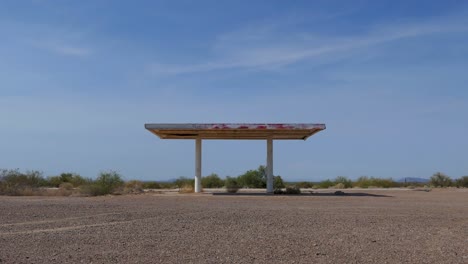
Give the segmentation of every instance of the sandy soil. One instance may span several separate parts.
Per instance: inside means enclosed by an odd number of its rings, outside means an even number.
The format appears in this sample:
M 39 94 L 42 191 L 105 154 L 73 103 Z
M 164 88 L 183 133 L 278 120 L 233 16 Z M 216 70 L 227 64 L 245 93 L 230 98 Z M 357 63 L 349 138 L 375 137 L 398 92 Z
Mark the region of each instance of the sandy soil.
M 87 198 L 79 197 L 0 197 L 0 263 L 339 263 L 468 263 L 468 190 L 452 189 L 427 192 L 406 190 L 345 190 L 348 195 L 340 196 L 330 195 L 331 191 L 301 196 L 235 195 L 204 194 L 200 195 L 152 194 Z

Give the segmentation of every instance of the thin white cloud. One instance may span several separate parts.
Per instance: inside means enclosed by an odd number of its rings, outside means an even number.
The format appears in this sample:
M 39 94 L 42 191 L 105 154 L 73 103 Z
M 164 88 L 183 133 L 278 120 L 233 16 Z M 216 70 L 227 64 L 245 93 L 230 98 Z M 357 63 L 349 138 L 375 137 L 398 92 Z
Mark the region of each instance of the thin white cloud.
M 86 48 L 68 45 L 62 45 L 51 45 L 47 47 L 49 50 L 58 54 L 69 56 L 76 56 L 80 57 L 89 55 L 91 52 L 90 50 Z
M 233 32 L 219 36 L 213 44 L 211 49 L 212 59 L 203 62 L 180 65 L 174 65 L 163 63 L 154 63 L 150 65 L 150 72 L 157 74 L 180 74 L 213 71 L 227 69 L 243 69 L 264 70 L 275 69 L 303 61 L 313 60 L 325 60 L 348 55 L 354 51 L 395 41 L 411 38 L 422 37 L 441 33 L 468 32 L 468 25 L 465 18 L 460 20 L 440 20 L 417 24 L 402 24 L 390 26 L 383 26 L 372 28 L 365 34 L 341 38 L 333 38 L 314 35 L 309 32 L 290 33 L 284 32 L 275 32 L 274 27 L 264 26 Z
M 58 26 L 54 26 L 41 24 L 27 24 L 15 21 L 0 21 L 0 33 L 9 37 L 6 39 L 13 45 L 25 46 L 35 48 L 39 50 L 51 52 L 59 55 L 81 57 L 89 55 L 93 52 L 87 43 L 87 34 L 81 31 L 72 29 L 62 28 Z

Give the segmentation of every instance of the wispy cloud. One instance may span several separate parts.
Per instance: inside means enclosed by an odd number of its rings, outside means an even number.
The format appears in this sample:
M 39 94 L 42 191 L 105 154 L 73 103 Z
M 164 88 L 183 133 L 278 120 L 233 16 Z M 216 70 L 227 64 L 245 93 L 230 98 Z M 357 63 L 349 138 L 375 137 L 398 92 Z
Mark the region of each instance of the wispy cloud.
M 89 55 L 92 53 L 92 49 L 87 44 L 87 39 L 86 34 L 78 30 L 56 26 L 40 24 L 27 24 L 15 21 L 0 21 L 0 33 L 4 35 L 8 36 L 7 41 L 9 41 L 11 45 L 22 46 L 29 48 L 35 48 L 39 50 L 51 52 L 59 55 L 81 57 Z
M 91 50 L 83 47 L 76 46 L 64 44 L 46 44 L 41 46 L 48 50 L 57 54 L 69 56 L 76 56 L 80 57 L 89 55 L 91 52 Z
M 400 24 L 391 26 L 383 25 L 369 28 L 367 32 L 359 35 L 344 37 L 327 37 L 311 32 L 297 32 L 289 33 L 283 30 L 277 31 L 273 26 L 263 26 L 241 30 L 220 35 L 212 45 L 209 52 L 211 58 L 205 61 L 196 63 L 189 62 L 182 65 L 177 65 L 157 62 L 150 65 L 150 72 L 157 74 L 179 74 L 214 71 L 228 69 L 269 70 L 283 67 L 303 61 L 318 60 L 328 60 L 348 55 L 355 51 L 395 41 L 412 38 L 423 37 L 443 33 L 468 32 L 468 25 L 465 19 L 444 21 L 440 19 L 421 23 Z

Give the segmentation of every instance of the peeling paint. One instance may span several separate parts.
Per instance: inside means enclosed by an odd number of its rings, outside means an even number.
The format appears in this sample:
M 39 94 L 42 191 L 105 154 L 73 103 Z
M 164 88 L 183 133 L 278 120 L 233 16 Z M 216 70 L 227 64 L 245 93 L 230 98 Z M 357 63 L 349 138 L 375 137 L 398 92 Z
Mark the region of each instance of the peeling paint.
M 297 123 L 271 123 L 267 124 L 255 123 L 168 123 L 160 124 L 145 124 L 145 128 L 154 134 L 164 139 L 194 139 L 198 138 L 209 139 L 290 139 L 300 139 L 304 140 L 316 133 L 322 130 L 326 129 L 325 124 Z

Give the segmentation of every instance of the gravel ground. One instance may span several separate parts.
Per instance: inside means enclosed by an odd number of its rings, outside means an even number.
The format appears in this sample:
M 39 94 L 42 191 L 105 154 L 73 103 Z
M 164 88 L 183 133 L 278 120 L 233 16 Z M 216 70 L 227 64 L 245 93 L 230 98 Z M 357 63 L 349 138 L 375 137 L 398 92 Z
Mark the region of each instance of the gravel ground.
M 337 196 L 324 193 L 298 196 L 239 195 L 193 194 L 188 195 L 170 194 L 152 194 L 85 198 L 81 197 L 10 197 L 0 196 L 0 263 L 339 263 L 468 263 L 468 189 L 450 189 L 427 192 L 406 190 L 363 190 L 344 191 L 349 195 Z

